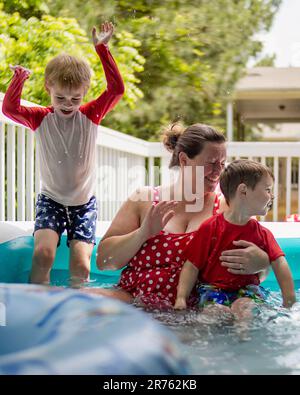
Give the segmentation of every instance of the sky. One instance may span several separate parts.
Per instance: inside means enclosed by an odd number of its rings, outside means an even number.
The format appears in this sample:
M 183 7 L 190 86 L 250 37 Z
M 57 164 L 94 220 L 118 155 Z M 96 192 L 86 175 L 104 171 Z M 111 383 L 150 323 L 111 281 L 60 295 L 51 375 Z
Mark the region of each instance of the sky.
M 290 67 L 288 66 L 300 67 L 300 0 L 283 0 L 280 8 L 273 21 L 271 31 L 265 34 L 259 35 L 260 39 L 264 42 L 264 54 L 276 54 L 275 66 L 280 67 Z

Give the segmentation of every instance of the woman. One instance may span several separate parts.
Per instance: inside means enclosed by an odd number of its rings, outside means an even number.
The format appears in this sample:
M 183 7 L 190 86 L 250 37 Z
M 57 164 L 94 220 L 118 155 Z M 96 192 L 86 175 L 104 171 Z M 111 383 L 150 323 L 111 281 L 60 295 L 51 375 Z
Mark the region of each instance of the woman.
M 104 270 L 119 269 L 127 266 L 122 273 L 118 288 L 110 290 L 98 290 L 100 293 L 119 298 L 130 303 L 135 297 L 147 304 L 174 304 L 178 279 L 184 260 L 183 253 L 185 248 L 202 222 L 211 216 L 226 209 L 226 205 L 216 190 L 221 172 L 225 165 L 226 155 L 225 139 L 223 135 L 209 126 L 200 124 L 191 125 L 185 129 L 176 124 L 169 129 L 165 131 L 163 141 L 166 148 L 172 152 L 170 168 L 179 166 L 179 176 L 176 182 L 172 185 L 153 188 L 145 187 L 135 193 L 123 204 L 98 247 L 97 262 L 99 269 Z M 220 259 L 230 272 L 241 275 L 260 272 L 268 268 L 269 260 L 266 253 L 253 244 L 245 241 L 235 241 L 239 249 L 224 252 Z M 197 166 L 203 166 L 204 172 L 204 179 L 200 180 L 196 172 Z M 195 205 L 200 202 L 198 211 L 191 210 L 191 206 Z M 189 186 L 195 197 L 186 196 Z

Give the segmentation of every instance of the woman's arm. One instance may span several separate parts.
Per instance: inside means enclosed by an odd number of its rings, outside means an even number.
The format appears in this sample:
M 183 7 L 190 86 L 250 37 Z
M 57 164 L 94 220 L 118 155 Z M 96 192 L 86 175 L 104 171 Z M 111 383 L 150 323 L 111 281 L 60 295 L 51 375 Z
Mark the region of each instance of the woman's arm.
M 233 241 L 234 245 L 242 247 L 243 248 L 238 249 L 223 251 L 220 257 L 221 262 L 222 266 L 228 267 L 228 270 L 230 273 L 242 275 L 247 274 L 252 274 L 259 273 L 261 282 L 266 276 L 270 267 L 270 261 L 267 253 L 255 245 L 254 243 L 243 240 Z
M 143 220 L 141 222 L 142 208 L 143 203 L 136 198 L 141 195 L 138 190 L 124 203 L 118 212 L 110 227 L 102 239 L 98 246 L 97 255 L 97 265 L 100 270 L 116 270 L 125 266 L 141 247 L 143 243 L 151 237 L 160 232 L 174 214 L 173 210 L 177 203 L 173 201 L 167 202 L 160 202 L 155 206 L 151 204 Z

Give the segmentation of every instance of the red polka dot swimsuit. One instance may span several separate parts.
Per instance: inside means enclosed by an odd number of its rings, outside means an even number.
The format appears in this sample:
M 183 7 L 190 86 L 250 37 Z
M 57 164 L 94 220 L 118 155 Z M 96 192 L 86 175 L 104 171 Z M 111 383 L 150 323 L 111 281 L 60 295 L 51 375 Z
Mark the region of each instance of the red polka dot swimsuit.
M 178 282 L 180 272 L 185 261 L 183 254 L 184 249 L 194 236 L 195 231 L 187 233 L 172 233 L 162 230 L 159 234 L 147 240 L 133 258 L 129 262 L 127 266 L 122 272 L 119 287 L 128 292 L 134 297 L 146 304 L 157 305 L 173 305 L 175 302 Z M 216 197 L 213 211 L 213 215 L 217 214 L 220 202 L 220 195 L 216 195 Z M 157 188 L 154 188 L 154 203 L 158 203 L 159 199 L 159 194 Z

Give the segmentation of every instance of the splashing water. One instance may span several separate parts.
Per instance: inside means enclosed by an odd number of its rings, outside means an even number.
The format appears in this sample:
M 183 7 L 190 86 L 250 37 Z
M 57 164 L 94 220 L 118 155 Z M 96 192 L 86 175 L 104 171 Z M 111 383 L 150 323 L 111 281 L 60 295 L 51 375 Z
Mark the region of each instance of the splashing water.
M 270 374 L 274 375 L 287 374 L 300 374 L 300 303 L 298 302 L 289 310 L 281 307 L 281 295 L 279 291 L 271 291 L 266 303 L 257 305 L 257 311 L 252 321 L 244 331 L 230 317 L 219 314 L 215 315 L 204 313 L 198 310 L 174 311 L 170 306 L 146 307 L 137 300 L 135 304 L 137 309 L 143 309 L 156 320 L 173 331 L 180 340 L 182 355 L 189 361 L 193 374 L 240 374 Z M 108 276 L 91 273 L 90 280 L 79 285 L 79 287 L 97 288 L 109 288 L 118 281 L 119 274 Z M 68 271 L 54 270 L 51 276 L 51 285 L 66 287 L 71 285 Z M 300 301 L 300 291 L 298 282 L 294 282 L 298 285 L 297 300 Z
M 297 303 L 289 310 L 280 307 L 281 303 L 281 297 L 280 292 L 271 291 L 267 304 L 258 305 L 256 315 L 248 327 L 243 329 L 233 321 L 222 315 L 215 316 L 195 311 L 179 312 L 169 310 L 164 312 L 153 310 L 151 313 L 153 317 L 172 329 L 181 341 L 183 354 L 189 361 L 195 374 L 300 374 L 300 303 Z M 300 300 L 300 291 L 297 291 L 297 300 Z

